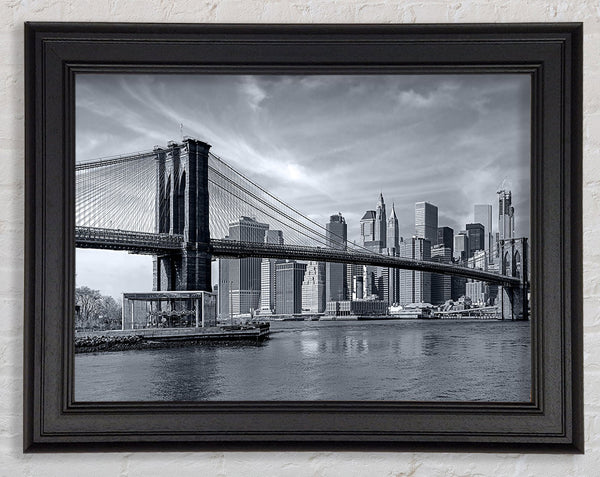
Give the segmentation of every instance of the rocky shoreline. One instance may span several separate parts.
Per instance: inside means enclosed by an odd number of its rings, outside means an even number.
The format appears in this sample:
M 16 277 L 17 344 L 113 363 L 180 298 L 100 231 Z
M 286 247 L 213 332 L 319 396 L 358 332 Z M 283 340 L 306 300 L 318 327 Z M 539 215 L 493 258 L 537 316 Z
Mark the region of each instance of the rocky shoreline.
M 125 336 L 121 335 L 110 336 L 106 335 L 86 336 L 76 337 L 74 341 L 74 349 L 75 353 L 88 353 L 151 349 L 172 348 L 184 347 L 201 344 L 204 345 L 217 345 L 215 341 L 220 341 L 219 346 L 228 345 L 232 343 L 248 342 L 255 343 L 255 338 L 243 336 L 212 339 L 193 337 L 181 339 L 158 339 L 155 337 L 148 337 L 141 335 L 130 334 Z
M 93 336 L 77 337 L 74 342 L 75 348 L 75 353 L 87 353 L 103 351 L 119 351 L 135 349 L 145 349 L 152 346 L 148 345 L 163 343 L 154 343 L 148 342 L 142 335 L 132 335 L 130 336 Z

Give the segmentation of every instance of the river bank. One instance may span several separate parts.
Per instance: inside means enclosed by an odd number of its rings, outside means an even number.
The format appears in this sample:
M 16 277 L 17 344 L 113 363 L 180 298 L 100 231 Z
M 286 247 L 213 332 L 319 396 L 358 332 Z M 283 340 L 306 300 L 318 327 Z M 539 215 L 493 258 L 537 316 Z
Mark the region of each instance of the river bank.
M 215 341 L 248 341 L 259 342 L 267 338 L 270 333 L 270 326 L 267 322 L 250 326 L 235 326 L 191 328 L 118 330 L 114 330 L 83 332 L 76 332 L 74 343 L 75 353 L 85 353 L 132 350 L 167 348 L 190 346 Z

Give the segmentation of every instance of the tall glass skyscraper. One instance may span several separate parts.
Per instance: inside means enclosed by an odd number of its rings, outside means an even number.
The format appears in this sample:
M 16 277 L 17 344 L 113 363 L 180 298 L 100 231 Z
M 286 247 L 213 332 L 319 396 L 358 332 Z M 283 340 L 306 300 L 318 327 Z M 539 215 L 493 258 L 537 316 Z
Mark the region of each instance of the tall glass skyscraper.
M 450 275 L 431 273 L 431 303 L 435 305 L 440 305 L 451 299 L 452 284 Z M 452 250 L 441 243 L 431 248 L 431 260 L 440 263 L 450 264 L 452 259 Z
M 261 314 L 268 314 L 273 313 L 275 309 L 276 293 L 276 275 L 275 266 L 279 260 L 275 259 L 263 258 L 261 264 L 261 287 L 260 310 Z M 265 243 L 276 244 L 282 245 L 284 243 L 283 236 L 283 232 L 279 230 L 266 230 Z
M 467 231 L 463 230 L 454 236 L 454 252 L 453 254 L 454 258 L 460 261 L 464 261 L 468 259 L 469 249 L 469 243 Z
M 326 301 L 341 301 L 346 299 L 347 287 L 347 283 L 346 264 L 334 263 L 327 262 L 326 267 Z M 346 250 L 347 234 L 347 225 L 345 220 L 341 213 L 337 213 L 339 214 L 330 216 L 330 221 L 326 226 L 326 242 L 328 247 L 342 250 Z
M 499 207 L 498 230 L 499 238 L 500 240 L 512 238 L 514 237 L 514 209 L 512 206 L 512 196 L 511 191 L 501 190 L 497 192 L 499 200 Z
M 478 223 L 473 223 L 469 224 L 466 224 L 466 228 L 468 237 L 468 258 L 473 257 L 475 251 L 481 251 L 485 250 L 485 228 L 482 224 Z
M 275 267 L 276 269 L 276 314 L 296 314 L 301 313 L 302 307 L 302 284 L 307 265 L 303 263 L 299 263 L 295 261 L 278 262 Z
M 443 245 L 443 247 L 450 249 L 451 258 L 454 254 L 454 230 L 450 227 L 444 226 L 446 227 L 438 227 L 438 236 L 437 245 Z
M 239 259 L 219 259 L 219 314 L 224 318 L 230 315 L 236 315 L 250 313 L 250 310 L 258 309 L 261 290 L 261 258 L 252 257 Z M 229 234 L 226 238 L 230 240 L 250 242 L 264 242 L 266 232 L 269 228 L 269 224 L 259 223 L 254 218 L 242 217 L 238 220 L 229 224 Z
M 428 202 L 419 202 L 415 204 L 415 233 L 416 237 L 423 238 L 429 241 L 432 247 L 437 244 L 438 230 L 438 207 Z
M 400 270 L 399 272 L 399 303 L 403 305 L 411 303 L 418 303 L 422 302 L 431 303 L 431 273 L 413 270 Z M 399 247 L 400 257 L 422 260 L 431 260 L 431 246 L 429 240 L 418 237 L 414 237 L 405 241 L 401 241 Z
M 474 223 L 479 223 L 483 225 L 485 230 L 485 244 L 484 248 L 489 261 L 491 261 L 493 255 L 491 252 L 494 246 L 492 224 L 492 205 L 486 204 L 474 204 Z

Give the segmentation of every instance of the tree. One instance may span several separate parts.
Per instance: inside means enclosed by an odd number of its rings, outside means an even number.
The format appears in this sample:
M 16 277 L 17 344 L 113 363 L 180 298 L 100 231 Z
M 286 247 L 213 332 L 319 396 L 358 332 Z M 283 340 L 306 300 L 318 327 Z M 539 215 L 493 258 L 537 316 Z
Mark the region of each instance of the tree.
M 112 297 L 101 295 L 99 290 L 93 290 L 86 286 L 82 286 L 75 289 L 76 319 L 76 328 L 97 329 L 116 329 L 121 327 L 121 307 Z

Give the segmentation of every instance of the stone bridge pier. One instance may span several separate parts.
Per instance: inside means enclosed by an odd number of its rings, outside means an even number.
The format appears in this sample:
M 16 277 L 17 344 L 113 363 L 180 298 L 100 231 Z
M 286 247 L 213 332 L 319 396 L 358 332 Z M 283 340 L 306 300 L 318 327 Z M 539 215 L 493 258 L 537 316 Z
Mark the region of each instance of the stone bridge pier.
M 175 290 L 180 291 L 211 291 L 211 257 L 207 250 L 210 242 L 209 223 L 208 171 L 208 154 L 211 146 L 201 141 L 187 138 L 182 143 L 170 142 L 165 149 L 155 148 L 157 173 L 156 209 L 156 233 L 184 235 L 184 250 L 155 257 L 153 263 L 153 287 L 155 291 Z
M 499 245 L 499 255 L 501 259 L 501 274 L 518 278 L 522 281 L 519 286 L 511 287 L 502 286 L 500 295 L 502 319 L 507 320 L 529 320 L 529 283 L 528 260 L 528 243 L 526 238 L 514 238 L 510 239 L 500 240 Z

